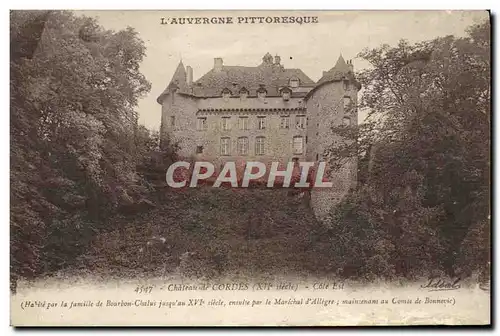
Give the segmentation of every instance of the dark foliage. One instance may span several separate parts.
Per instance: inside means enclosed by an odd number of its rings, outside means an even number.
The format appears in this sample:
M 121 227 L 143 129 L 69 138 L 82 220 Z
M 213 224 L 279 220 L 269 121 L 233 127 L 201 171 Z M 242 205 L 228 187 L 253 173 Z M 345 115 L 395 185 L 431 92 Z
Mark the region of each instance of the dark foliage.
M 364 51 L 358 55 L 373 66 L 358 75 L 364 87 L 360 108 L 370 112 L 366 122 L 359 127 L 334 127 L 333 131 L 356 141 L 348 141 L 342 146 L 328 150 L 333 160 L 337 162 L 356 156 L 360 158 L 360 187 L 334 214 L 331 225 L 336 226 L 346 223 L 347 236 L 354 235 L 358 241 L 353 244 L 370 250 L 366 253 L 360 250 L 358 264 L 367 271 L 387 275 L 386 269 L 404 277 L 424 274 L 439 270 L 450 275 L 467 276 L 476 271 L 488 271 L 490 240 L 490 60 L 490 24 L 486 22 L 470 27 L 466 38 L 445 37 L 412 45 L 402 40 L 395 48 L 385 45 L 376 49 Z M 362 228 L 349 224 L 354 210 L 356 215 Z M 373 253 L 378 261 L 370 266 L 368 261 Z M 333 245 L 342 244 L 344 236 L 334 240 Z M 358 230 L 369 231 L 367 236 Z M 373 244 L 380 248 L 376 251 Z
M 132 29 L 116 32 L 104 30 L 94 20 L 63 12 L 14 11 L 11 14 L 11 112 L 11 272 L 14 278 L 18 276 L 32 277 L 71 266 L 77 256 L 81 254 L 96 233 L 109 228 L 108 220 L 120 209 L 140 202 L 148 192 L 148 187 L 137 173 L 136 168 L 141 157 L 136 154 L 142 147 L 134 108 L 139 97 L 149 91 L 150 85 L 138 70 L 145 51 L 143 44 Z M 85 35 L 93 37 L 82 39 L 81 28 L 85 26 Z

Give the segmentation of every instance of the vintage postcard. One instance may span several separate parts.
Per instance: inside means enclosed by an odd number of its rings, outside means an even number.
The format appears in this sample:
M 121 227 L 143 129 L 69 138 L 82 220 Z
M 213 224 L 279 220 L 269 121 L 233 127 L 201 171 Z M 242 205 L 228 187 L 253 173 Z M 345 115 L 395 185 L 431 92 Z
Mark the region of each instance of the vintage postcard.
M 490 14 L 484 11 L 30 11 L 10 11 L 10 223 L 11 325 L 17 326 L 305 326 L 491 325 L 490 290 L 490 159 L 491 85 Z

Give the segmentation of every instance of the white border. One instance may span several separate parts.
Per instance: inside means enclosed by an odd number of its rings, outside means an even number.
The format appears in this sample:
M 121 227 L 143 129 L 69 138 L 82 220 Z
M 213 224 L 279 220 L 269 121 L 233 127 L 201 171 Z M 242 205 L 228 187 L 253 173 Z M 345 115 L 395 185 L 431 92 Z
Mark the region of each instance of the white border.
M 8 9 L 66 9 L 70 6 L 75 9 L 312 9 L 356 9 L 361 10 L 376 9 L 381 10 L 402 9 L 492 9 L 493 14 L 497 13 L 498 1 L 486 1 L 482 0 L 468 1 L 463 0 L 445 1 L 433 1 L 427 0 L 398 2 L 394 1 L 375 2 L 367 0 L 363 1 L 340 1 L 326 3 L 318 0 L 288 0 L 279 4 L 274 3 L 264 0 L 256 0 L 240 2 L 232 1 L 217 1 L 187 0 L 167 3 L 148 0 L 134 1 L 128 0 L 114 1 L 90 0 L 71 2 L 56 0 L 52 0 L 41 2 L 20 0 L 1 3 L 7 7 L 1 11 L 0 18 L 3 27 L 1 36 L 3 49 L 1 53 L 2 85 L 1 97 L 4 108 L 0 116 L 0 124 L 4 130 L 0 135 L 2 139 L 0 148 L 2 156 L 1 173 L 4 183 L 2 190 L 1 212 L 3 217 L 2 234 L 4 241 L 2 245 L 2 261 L 0 289 L 1 297 L 2 334 L 12 335 L 14 331 L 9 325 L 9 309 L 10 295 L 8 290 L 9 286 L 9 198 L 9 162 L 8 158 L 10 154 L 9 139 L 9 88 L 7 79 L 9 75 L 8 63 L 9 59 L 9 32 L 8 28 L 9 22 Z M 333 329 L 327 333 L 346 334 L 360 331 L 354 330 L 339 330 Z M 87 330 L 95 335 L 103 335 L 110 330 Z M 405 334 L 420 334 L 422 330 L 405 329 Z M 290 332 L 291 330 L 272 331 L 250 330 L 257 333 L 270 332 Z M 51 334 L 53 330 L 40 330 L 36 333 L 42 335 Z M 179 334 L 187 331 L 167 330 L 169 334 Z M 312 334 L 314 331 L 294 330 L 302 334 Z M 451 333 L 474 332 L 461 330 L 450 330 Z M 133 334 L 141 334 L 140 329 L 127 332 Z M 498 202 L 494 199 L 494 209 L 500 209 Z M 499 137 L 498 128 L 494 130 L 495 140 Z M 498 267 L 495 266 L 495 280 L 498 280 Z M 498 260 L 498 249 L 496 249 L 494 261 Z M 58 333 L 62 334 L 68 334 L 72 331 L 65 330 Z M 222 330 L 211 330 L 210 332 L 218 333 Z M 495 165 L 498 169 L 498 160 L 495 159 Z M 384 330 L 382 334 L 391 332 L 389 330 Z M 233 333 L 239 330 L 234 328 Z M 190 330 L 194 333 L 200 331 Z M 495 37 L 497 31 L 495 26 Z M 495 98 L 497 92 L 495 87 Z M 114 332 L 124 332 L 120 330 Z M 437 330 L 428 330 L 434 332 Z

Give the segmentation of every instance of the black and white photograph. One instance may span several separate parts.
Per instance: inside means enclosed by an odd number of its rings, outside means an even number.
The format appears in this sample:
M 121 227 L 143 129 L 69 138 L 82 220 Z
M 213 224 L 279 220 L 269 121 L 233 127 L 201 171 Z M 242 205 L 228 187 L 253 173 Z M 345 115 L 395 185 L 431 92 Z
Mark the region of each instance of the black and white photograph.
M 12 326 L 368 326 L 491 326 L 491 84 L 491 13 L 486 10 L 355 11 L 269 10 L 10 10 L 10 320 Z

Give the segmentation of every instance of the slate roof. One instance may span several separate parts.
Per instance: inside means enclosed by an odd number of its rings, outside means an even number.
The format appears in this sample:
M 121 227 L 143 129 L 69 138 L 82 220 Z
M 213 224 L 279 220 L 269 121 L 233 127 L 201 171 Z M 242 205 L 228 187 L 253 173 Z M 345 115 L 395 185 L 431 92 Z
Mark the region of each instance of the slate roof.
M 226 88 L 230 90 L 236 96 L 242 87 L 246 88 L 249 92 L 249 96 L 255 96 L 258 89 L 261 87 L 265 88 L 268 96 L 279 96 L 279 90 L 281 87 L 288 86 L 290 78 L 298 78 L 301 86 L 314 86 L 315 82 L 310 79 L 301 69 L 286 69 L 279 65 L 271 64 L 264 64 L 256 67 L 234 66 L 222 66 L 221 70 L 217 71 L 213 69 L 194 82 L 193 89 L 193 94 L 197 96 L 207 97 L 220 96 L 222 90 Z
M 339 81 L 346 79 L 350 80 L 356 87 L 359 91 L 361 88 L 361 84 L 356 80 L 355 75 L 351 69 L 351 66 L 345 62 L 344 58 L 340 55 L 334 67 L 327 71 L 323 72 L 323 76 L 318 81 L 315 87 L 306 94 L 306 99 L 308 99 L 317 89 L 321 87 L 325 84 L 330 82 Z
M 187 92 L 188 88 L 187 81 L 186 71 L 182 62 L 183 61 L 180 61 L 168 86 L 167 87 L 167 91 L 170 91 L 173 87 L 177 87 L 178 88 L 180 92 Z
M 273 64 L 271 55 L 268 52 L 263 58 L 263 63 L 256 67 L 238 66 L 228 66 L 222 65 L 220 69 L 212 69 L 192 84 L 189 88 L 186 79 L 186 71 L 181 61 L 176 70 L 169 85 L 157 99 L 158 103 L 162 103 L 163 97 L 173 89 L 178 88 L 177 92 L 192 95 L 198 97 L 219 97 L 224 89 L 229 89 L 233 96 L 238 96 L 241 88 L 246 88 L 249 92 L 249 96 L 257 96 L 257 90 L 265 87 L 268 97 L 275 97 L 280 96 L 279 90 L 284 87 L 289 86 L 290 79 L 295 78 L 299 79 L 300 83 L 300 88 L 292 88 L 292 97 L 306 97 L 310 95 L 319 87 L 328 82 L 349 79 L 355 82 L 359 89 L 360 85 L 356 80 L 350 66 L 341 55 L 338 59 L 334 67 L 329 70 L 324 72 L 320 80 L 316 83 L 307 76 L 302 70 L 293 68 L 287 69 L 280 64 Z
M 354 74 L 349 66 L 344 59 L 342 55 L 340 55 L 334 67 L 329 70 L 330 71 L 323 72 L 323 75 L 317 83 L 318 85 L 326 82 L 338 80 L 347 79 L 354 80 Z

